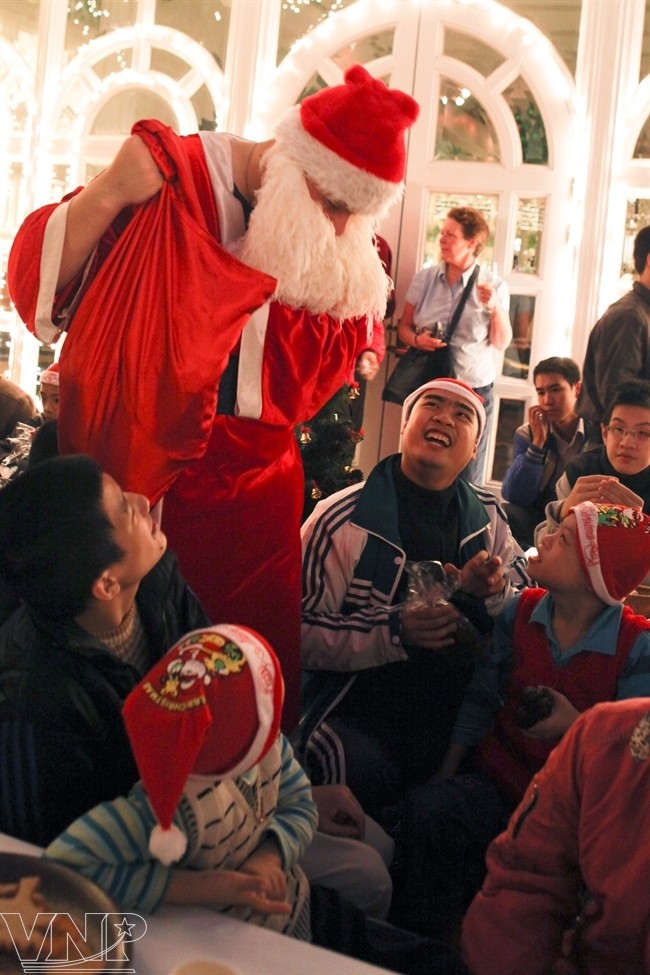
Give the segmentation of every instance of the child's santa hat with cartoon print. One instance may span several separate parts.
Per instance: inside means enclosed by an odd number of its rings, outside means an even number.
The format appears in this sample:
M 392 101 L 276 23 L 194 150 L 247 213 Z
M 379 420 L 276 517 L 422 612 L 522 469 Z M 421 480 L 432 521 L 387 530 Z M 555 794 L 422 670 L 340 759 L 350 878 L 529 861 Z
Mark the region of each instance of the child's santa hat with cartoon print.
M 269 644 L 255 631 L 243 626 L 222 624 L 190 632 L 179 641 L 145 676 L 124 702 L 123 716 L 143 785 L 159 824 L 153 829 L 149 846 L 153 855 L 167 865 L 180 859 L 186 850 L 186 839 L 172 821 L 188 778 L 191 774 L 210 776 L 215 780 L 236 777 L 258 764 L 274 743 L 279 731 L 284 688 L 279 662 Z
M 650 518 L 639 509 L 631 507 L 596 503 L 585 501 L 569 509 L 576 516 L 578 550 L 582 565 L 592 591 L 607 605 L 619 605 L 644 579 L 650 571 Z

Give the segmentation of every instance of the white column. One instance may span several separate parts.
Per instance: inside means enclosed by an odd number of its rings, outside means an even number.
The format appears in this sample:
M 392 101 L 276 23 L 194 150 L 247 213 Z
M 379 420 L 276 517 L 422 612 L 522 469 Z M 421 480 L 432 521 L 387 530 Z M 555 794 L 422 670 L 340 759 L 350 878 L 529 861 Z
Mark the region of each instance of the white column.
M 626 195 L 623 182 L 625 133 L 629 120 L 628 110 L 638 86 L 646 0 L 619 0 L 607 2 L 600 0 L 583 0 L 576 74 L 576 87 L 588 124 L 589 152 L 582 190 L 584 194 L 584 214 L 577 266 L 577 296 L 573 346 L 573 355 L 580 364 L 583 359 L 589 332 L 604 309 L 611 301 L 616 293 L 623 247 Z
M 51 184 L 51 163 L 49 139 L 52 134 L 49 126 L 51 93 L 55 90 L 62 67 L 67 17 L 67 0 L 52 0 L 40 5 L 38 54 L 34 84 L 35 104 L 27 173 L 26 212 L 30 212 L 38 206 L 50 201 L 49 196 Z M 10 378 L 24 389 L 32 393 L 36 386 L 39 347 L 37 341 L 29 334 L 15 313 L 16 326 L 13 332 L 10 368 Z
M 252 117 L 255 98 L 265 91 L 276 63 L 281 7 L 281 0 L 233 0 L 231 11 L 227 54 L 225 68 L 225 88 L 229 98 L 229 105 L 224 121 L 225 130 L 255 139 L 267 138 L 271 133 L 251 131 L 249 124 Z

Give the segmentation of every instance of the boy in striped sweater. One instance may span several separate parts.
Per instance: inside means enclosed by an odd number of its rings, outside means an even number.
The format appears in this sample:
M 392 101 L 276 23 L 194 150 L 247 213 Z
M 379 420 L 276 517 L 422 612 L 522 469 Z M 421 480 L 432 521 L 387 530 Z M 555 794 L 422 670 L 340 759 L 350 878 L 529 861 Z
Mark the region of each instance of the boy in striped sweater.
M 284 688 L 278 661 L 266 640 L 244 626 L 223 625 L 190 632 L 148 673 L 129 696 L 122 712 L 142 779 L 127 796 L 99 805 L 77 820 L 47 848 L 46 856 L 75 868 L 104 888 L 123 908 L 153 913 L 162 903 L 211 906 L 243 919 L 308 941 L 310 937 L 309 884 L 297 862 L 309 845 L 318 819 L 308 780 L 279 729 Z

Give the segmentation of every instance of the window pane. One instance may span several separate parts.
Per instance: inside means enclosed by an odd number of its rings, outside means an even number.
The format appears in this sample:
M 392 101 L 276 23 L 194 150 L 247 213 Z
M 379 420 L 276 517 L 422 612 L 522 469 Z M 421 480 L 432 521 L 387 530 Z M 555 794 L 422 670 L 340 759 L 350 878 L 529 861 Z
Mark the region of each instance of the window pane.
M 487 261 L 493 261 L 494 236 L 493 231 L 496 221 L 498 202 L 498 196 L 451 194 L 430 194 L 429 201 L 426 236 L 423 259 L 423 265 L 430 265 L 438 263 L 440 259 L 438 244 L 439 236 L 442 224 L 449 210 L 454 207 L 461 206 L 469 206 L 478 209 L 482 214 L 490 228 L 490 235 L 484 249 L 481 253 L 481 259 Z
M 133 49 L 130 47 L 126 47 L 122 50 L 110 54 L 106 57 L 94 63 L 93 69 L 100 79 L 106 79 L 111 75 L 120 71 L 130 68 L 132 64 Z
M 508 468 L 512 462 L 514 450 L 514 435 L 516 430 L 524 421 L 524 402 L 520 400 L 502 398 L 499 403 L 496 439 L 492 469 L 491 480 L 501 482 Z
M 206 85 L 202 85 L 191 97 L 191 102 L 197 118 L 199 130 L 213 131 L 219 127 L 217 123 L 217 118 L 213 99 Z
M 188 72 L 191 69 L 186 60 L 168 51 L 161 48 L 154 48 L 151 52 L 151 59 L 150 64 L 151 70 L 156 71 L 171 78 L 176 81 L 180 81 Z
M 297 103 L 301 103 L 305 98 L 327 87 L 327 83 L 317 71 L 310 78 L 298 97 Z M 382 80 L 386 85 L 390 87 L 390 76 L 386 75 L 384 76 L 379 76 L 379 80 Z
M 435 147 L 435 159 L 469 160 L 484 162 L 500 162 L 500 152 L 495 130 L 486 112 L 468 88 L 460 86 L 448 78 L 442 77 L 440 81 L 440 94 Z
M 75 57 L 80 46 L 117 28 L 134 25 L 137 13 L 137 0 L 70 0 L 68 7 L 68 15 L 65 40 L 65 48 L 68 61 Z
M 504 6 L 529 20 L 549 38 L 567 65 L 572 75 L 575 75 L 577 56 L 578 39 L 582 0 L 546 0 L 542 3 L 537 0 L 501 0 Z
M 522 148 L 522 159 L 524 163 L 533 164 L 548 164 L 548 147 L 544 123 L 536 102 L 526 83 L 521 76 L 502 93 L 513 114 L 519 132 Z
M 528 379 L 530 366 L 530 354 L 532 342 L 535 306 L 535 297 L 516 293 L 511 295 L 509 312 L 513 333 L 512 341 L 505 351 L 503 364 L 502 375 L 522 379 Z
M 378 58 L 390 55 L 393 49 L 394 29 L 391 29 L 362 38 L 348 45 L 339 51 L 332 57 L 332 61 L 342 70 L 356 63 L 365 64 Z
M 0 4 L 0 35 L 11 44 L 22 60 L 35 69 L 38 48 L 35 39 L 38 33 L 39 15 L 40 11 L 39 3 L 28 3 L 23 0 L 3 0 Z
M 156 24 L 172 28 L 190 37 L 210 52 L 218 65 L 223 71 L 225 64 L 231 2 L 227 0 L 170 0 L 156 0 Z
M 486 77 L 504 62 L 504 56 L 489 46 L 469 36 L 447 28 L 444 35 L 444 54 L 466 63 Z
M 520 198 L 518 204 L 517 220 L 513 252 L 513 270 L 524 273 L 534 274 L 539 273 L 539 262 L 544 224 L 546 202 L 544 198 Z
M 100 111 L 96 117 L 91 130 L 93 134 L 118 135 L 128 133 L 135 122 L 143 118 L 155 118 L 172 127 L 176 126 L 176 120 L 168 103 L 154 92 L 140 88 L 133 88 L 125 91 L 118 92 Z
M 643 126 L 634 150 L 633 158 L 638 159 L 650 159 L 650 118 L 647 118 Z
M 289 52 L 292 46 L 331 14 L 348 6 L 356 0 L 283 0 L 280 21 L 277 58 L 278 65 Z

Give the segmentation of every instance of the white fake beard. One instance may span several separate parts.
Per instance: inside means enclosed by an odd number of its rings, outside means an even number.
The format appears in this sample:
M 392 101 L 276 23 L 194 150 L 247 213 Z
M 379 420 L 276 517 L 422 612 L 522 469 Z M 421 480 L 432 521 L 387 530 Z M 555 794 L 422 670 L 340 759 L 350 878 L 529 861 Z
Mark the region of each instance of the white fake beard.
M 338 320 L 366 316 L 371 320 L 384 317 L 387 297 L 391 284 L 383 268 L 374 244 L 374 218 L 352 213 L 342 235 L 337 237 L 332 224 L 319 205 L 310 196 L 303 173 L 276 144 L 265 154 L 263 179 L 250 220 L 248 229 L 237 249 L 237 256 L 244 262 L 275 277 L 279 281 L 275 298 L 291 307 L 305 308 L 312 314 L 327 313 Z

